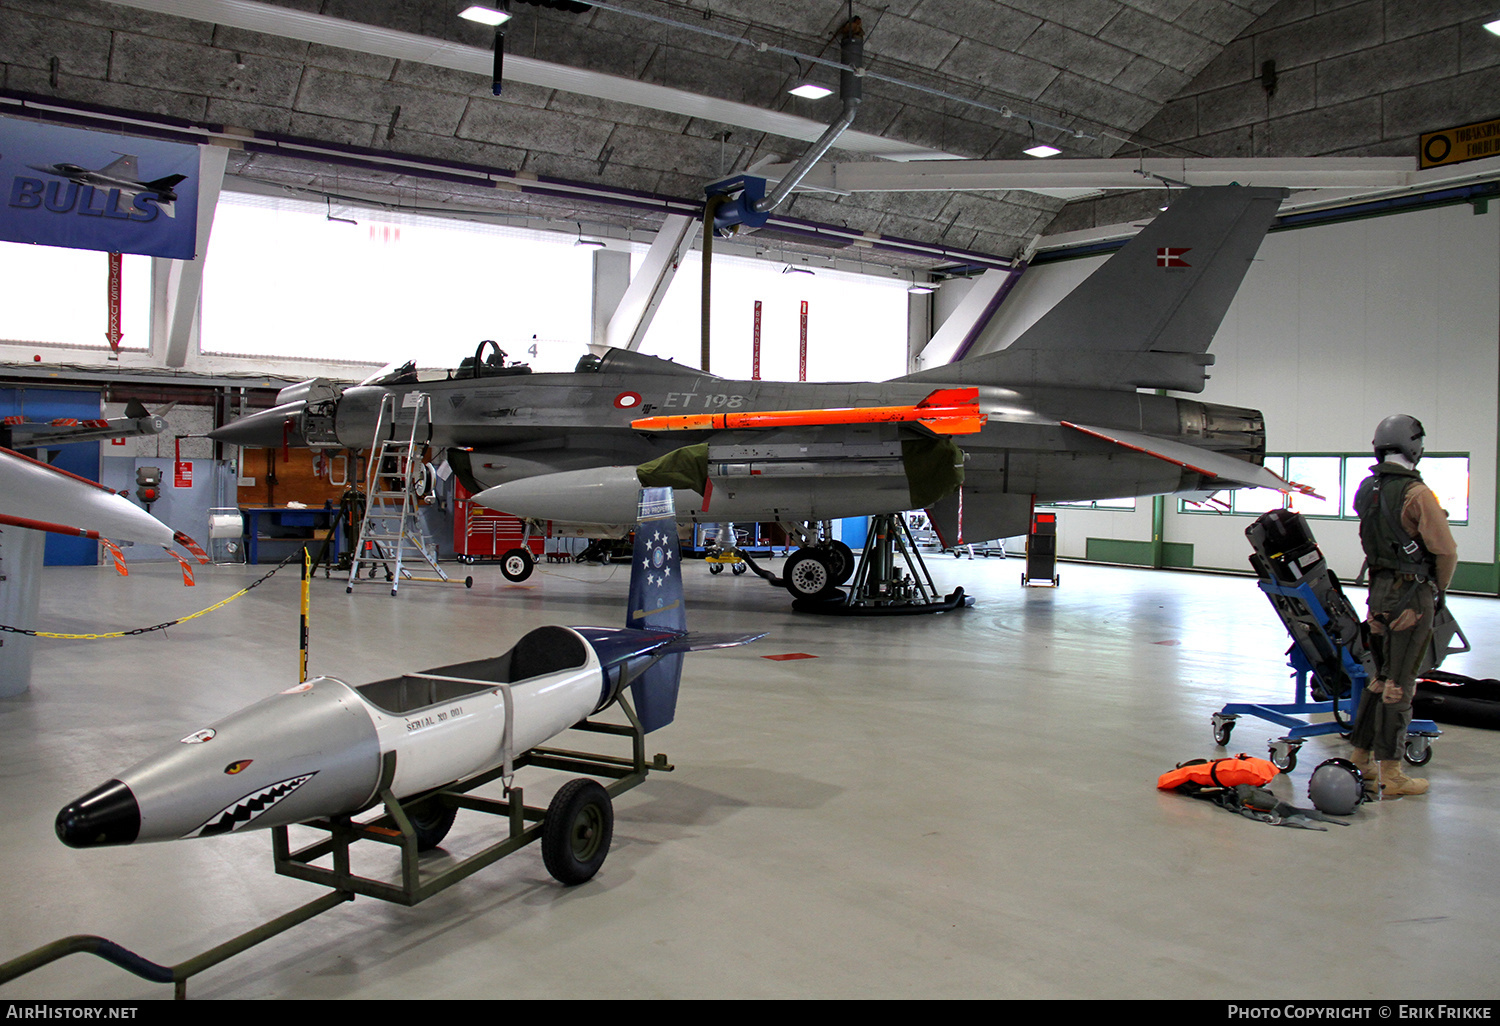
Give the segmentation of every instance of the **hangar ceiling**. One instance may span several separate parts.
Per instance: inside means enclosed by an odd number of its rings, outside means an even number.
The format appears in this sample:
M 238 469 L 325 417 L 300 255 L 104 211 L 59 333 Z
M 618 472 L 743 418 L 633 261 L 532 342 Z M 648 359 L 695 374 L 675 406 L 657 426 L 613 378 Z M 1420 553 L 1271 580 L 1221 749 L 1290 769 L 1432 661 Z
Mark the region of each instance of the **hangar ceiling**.
M 838 94 L 813 102 L 786 93 L 805 74 L 836 87 L 837 32 L 855 15 L 865 31 L 863 99 L 851 131 L 836 143 L 830 161 L 886 161 L 938 156 L 1012 160 L 1035 141 L 1057 145 L 1063 158 L 1413 156 L 1420 132 L 1492 116 L 1500 42 L 1481 28 L 1493 9 L 1472 0 L 1005 0 L 614 0 L 578 13 L 515 0 L 505 34 L 506 75 L 502 96 L 490 93 L 491 29 L 458 19 L 457 0 L 0 0 L 0 86 L 8 94 L 180 119 L 260 142 L 230 155 L 231 183 L 374 199 L 409 208 L 460 208 L 607 234 L 652 232 L 666 209 L 701 205 L 703 184 L 754 165 L 793 161 L 840 111 Z M 1035 190 L 794 193 L 777 215 L 845 230 L 818 240 L 762 232 L 772 246 L 846 251 L 877 264 L 932 268 L 944 258 L 872 250 L 859 242 L 877 236 L 918 242 L 961 262 L 964 253 L 1011 259 L 1040 234 L 1128 220 L 1149 209 L 1139 196 L 1117 194 L 1076 202 Z M 496 171 L 492 176 L 434 175 L 414 165 L 426 160 Z M 391 159 L 327 162 L 337 148 Z M 300 151 L 283 140 L 315 144 L 325 153 Z

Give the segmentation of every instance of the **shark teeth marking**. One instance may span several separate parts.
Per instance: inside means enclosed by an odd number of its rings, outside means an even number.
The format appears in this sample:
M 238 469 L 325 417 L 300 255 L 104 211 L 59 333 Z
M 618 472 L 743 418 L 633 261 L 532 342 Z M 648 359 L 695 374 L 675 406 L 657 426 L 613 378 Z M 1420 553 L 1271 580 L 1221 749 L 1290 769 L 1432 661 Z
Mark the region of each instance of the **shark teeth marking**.
M 231 832 L 244 827 L 291 794 L 312 778 L 316 774 L 307 774 L 288 779 L 259 789 L 244 796 L 212 817 L 198 828 L 183 837 L 209 836 Z

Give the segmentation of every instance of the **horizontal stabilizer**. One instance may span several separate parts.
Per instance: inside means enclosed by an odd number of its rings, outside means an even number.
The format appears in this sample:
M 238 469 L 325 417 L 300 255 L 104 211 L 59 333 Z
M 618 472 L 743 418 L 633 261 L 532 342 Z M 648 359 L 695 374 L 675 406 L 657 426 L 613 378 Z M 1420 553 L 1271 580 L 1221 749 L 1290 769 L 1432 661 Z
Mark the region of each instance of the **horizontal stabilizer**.
M 725 632 L 689 632 L 664 645 L 656 651 L 663 655 L 681 652 L 701 651 L 734 647 L 750 643 L 766 636 L 766 632 L 747 634 L 737 634 Z
M 1063 426 L 1134 451 L 1149 455 L 1192 471 L 1228 486 L 1263 487 L 1289 493 L 1294 491 L 1320 498 L 1310 487 L 1289 481 L 1268 469 L 1231 456 L 1179 442 L 1138 433 L 1114 429 L 1103 429 L 1062 421 Z

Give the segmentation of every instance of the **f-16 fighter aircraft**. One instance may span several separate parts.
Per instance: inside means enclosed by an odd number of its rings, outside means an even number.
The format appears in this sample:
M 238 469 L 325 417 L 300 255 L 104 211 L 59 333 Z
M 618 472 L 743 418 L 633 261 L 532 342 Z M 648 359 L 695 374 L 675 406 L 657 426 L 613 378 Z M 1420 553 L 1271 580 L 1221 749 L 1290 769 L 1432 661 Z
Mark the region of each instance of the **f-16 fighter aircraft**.
M 706 634 L 686 632 L 675 517 L 669 489 L 642 489 L 625 628 L 539 626 L 498 656 L 398 676 L 354 687 L 326 675 L 298 684 L 207 727 L 137 764 L 62 809 L 55 822 L 59 838 L 77 848 L 205 836 L 357 813 L 376 804 L 384 787 L 400 801 L 489 772 L 610 705 L 628 685 L 643 730 L 654 731 L 673 720 L 684 653 L 750 643 L 762 634 Z M 452 823 L 453 809 L 437 810 L 427 820 L 415 802 L 420 847 L 435 847 Z
M 143 181 L 138 177 L 137 156 L 123 153 L 118 159 L 98 170 L 91 170 L 76 164 L 66 162 L 48 165 L 28 165 L 31 169 L 65 179 L 78 185 L 107 190 L 116 189 L 125 197 L 132 197 L 144 193 L 150 194 L 169 216 L 173 216 L 173 205 L 178 197 L 175 187 L 187 178 L 183 174 L 174 174 L 150 181 Z
M 426 392 L 432 399 L 431 443 L 442 448 L 478 503 L 519 516 L 577 523 L 624 523 L 639 484 L 676 487 L 679 516 L 696 522 L 821 520 L 927 508 L 945 544 L 1025 534 L 1033 503 L 1251 487 L 1290 489 L 1294 486 L 1263 467 L 1265 428 L 1261 412 L 1154 394 L 1156 388 L 1200 392 L 1212 359 L 1208 347 L 1280 205 L 1283 190 L 1228 186 L 1188 190 L 1082 284 L 1004 350 L 877 383 L 806 383 L 727 380 L 696 369 L 617 348 L 583 358 L 573 373 L 536 374 L 483 353 L 436 380 L 423 380 L 413 366 L 343 390 L 317 380 L 284 389 L 277 405 L 213 432 L 220 441 L 249 445 L 370 446 L 383 396 Z

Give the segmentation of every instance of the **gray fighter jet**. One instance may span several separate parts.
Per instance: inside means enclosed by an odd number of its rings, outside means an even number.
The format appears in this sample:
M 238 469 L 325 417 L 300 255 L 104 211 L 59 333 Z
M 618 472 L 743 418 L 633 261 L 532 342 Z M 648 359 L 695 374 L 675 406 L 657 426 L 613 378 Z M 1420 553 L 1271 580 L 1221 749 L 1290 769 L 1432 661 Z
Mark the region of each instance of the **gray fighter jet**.
M 927 508 L 945 544 L 1025 534 L 1034 503 L 1292 485 L 1262 466 L 1266 430 L 1261 412 L 1156 394 L 1151 389 L 1201 392 L 1212 357 L 1206 351 L 1285 195 L 1280 189 L 1228 187 L 1190 189 L 1006 349 L 882 382 L 812 383 L 732 380 L 618 348 L 583 358 L 572 373 L 534 373 L 484 345 L 456 370 L 426 376 L 411 364 L 345 389 L 317 379 L 284 389 L 275 406 L 213 432 L 220 441 L 255 446 L 370 447 L 383 396 L 426 392 L 431 399 L 431 438 L 481 504 L 519 516 L 573 523 L 627 523 L 640 485 L 676 487 L 678 518 L 702 522 L 805 522 Z
M 99 170 L 90 170 L 77 164 L 64 162 L 50 165 L 27 165 L 34 170 L 66 179 L 76 184 L 105 190 L 116 189 L 125 197 L 133 197 L 142 193 L 152 194 L 167 213 L 172 214 L 172 204 L 179 198 L 174 188 L 187 178 L 183 174 L 174 174 L 150 181 L 140 180 L 136 155 L 123 154 L 117 159 Z

